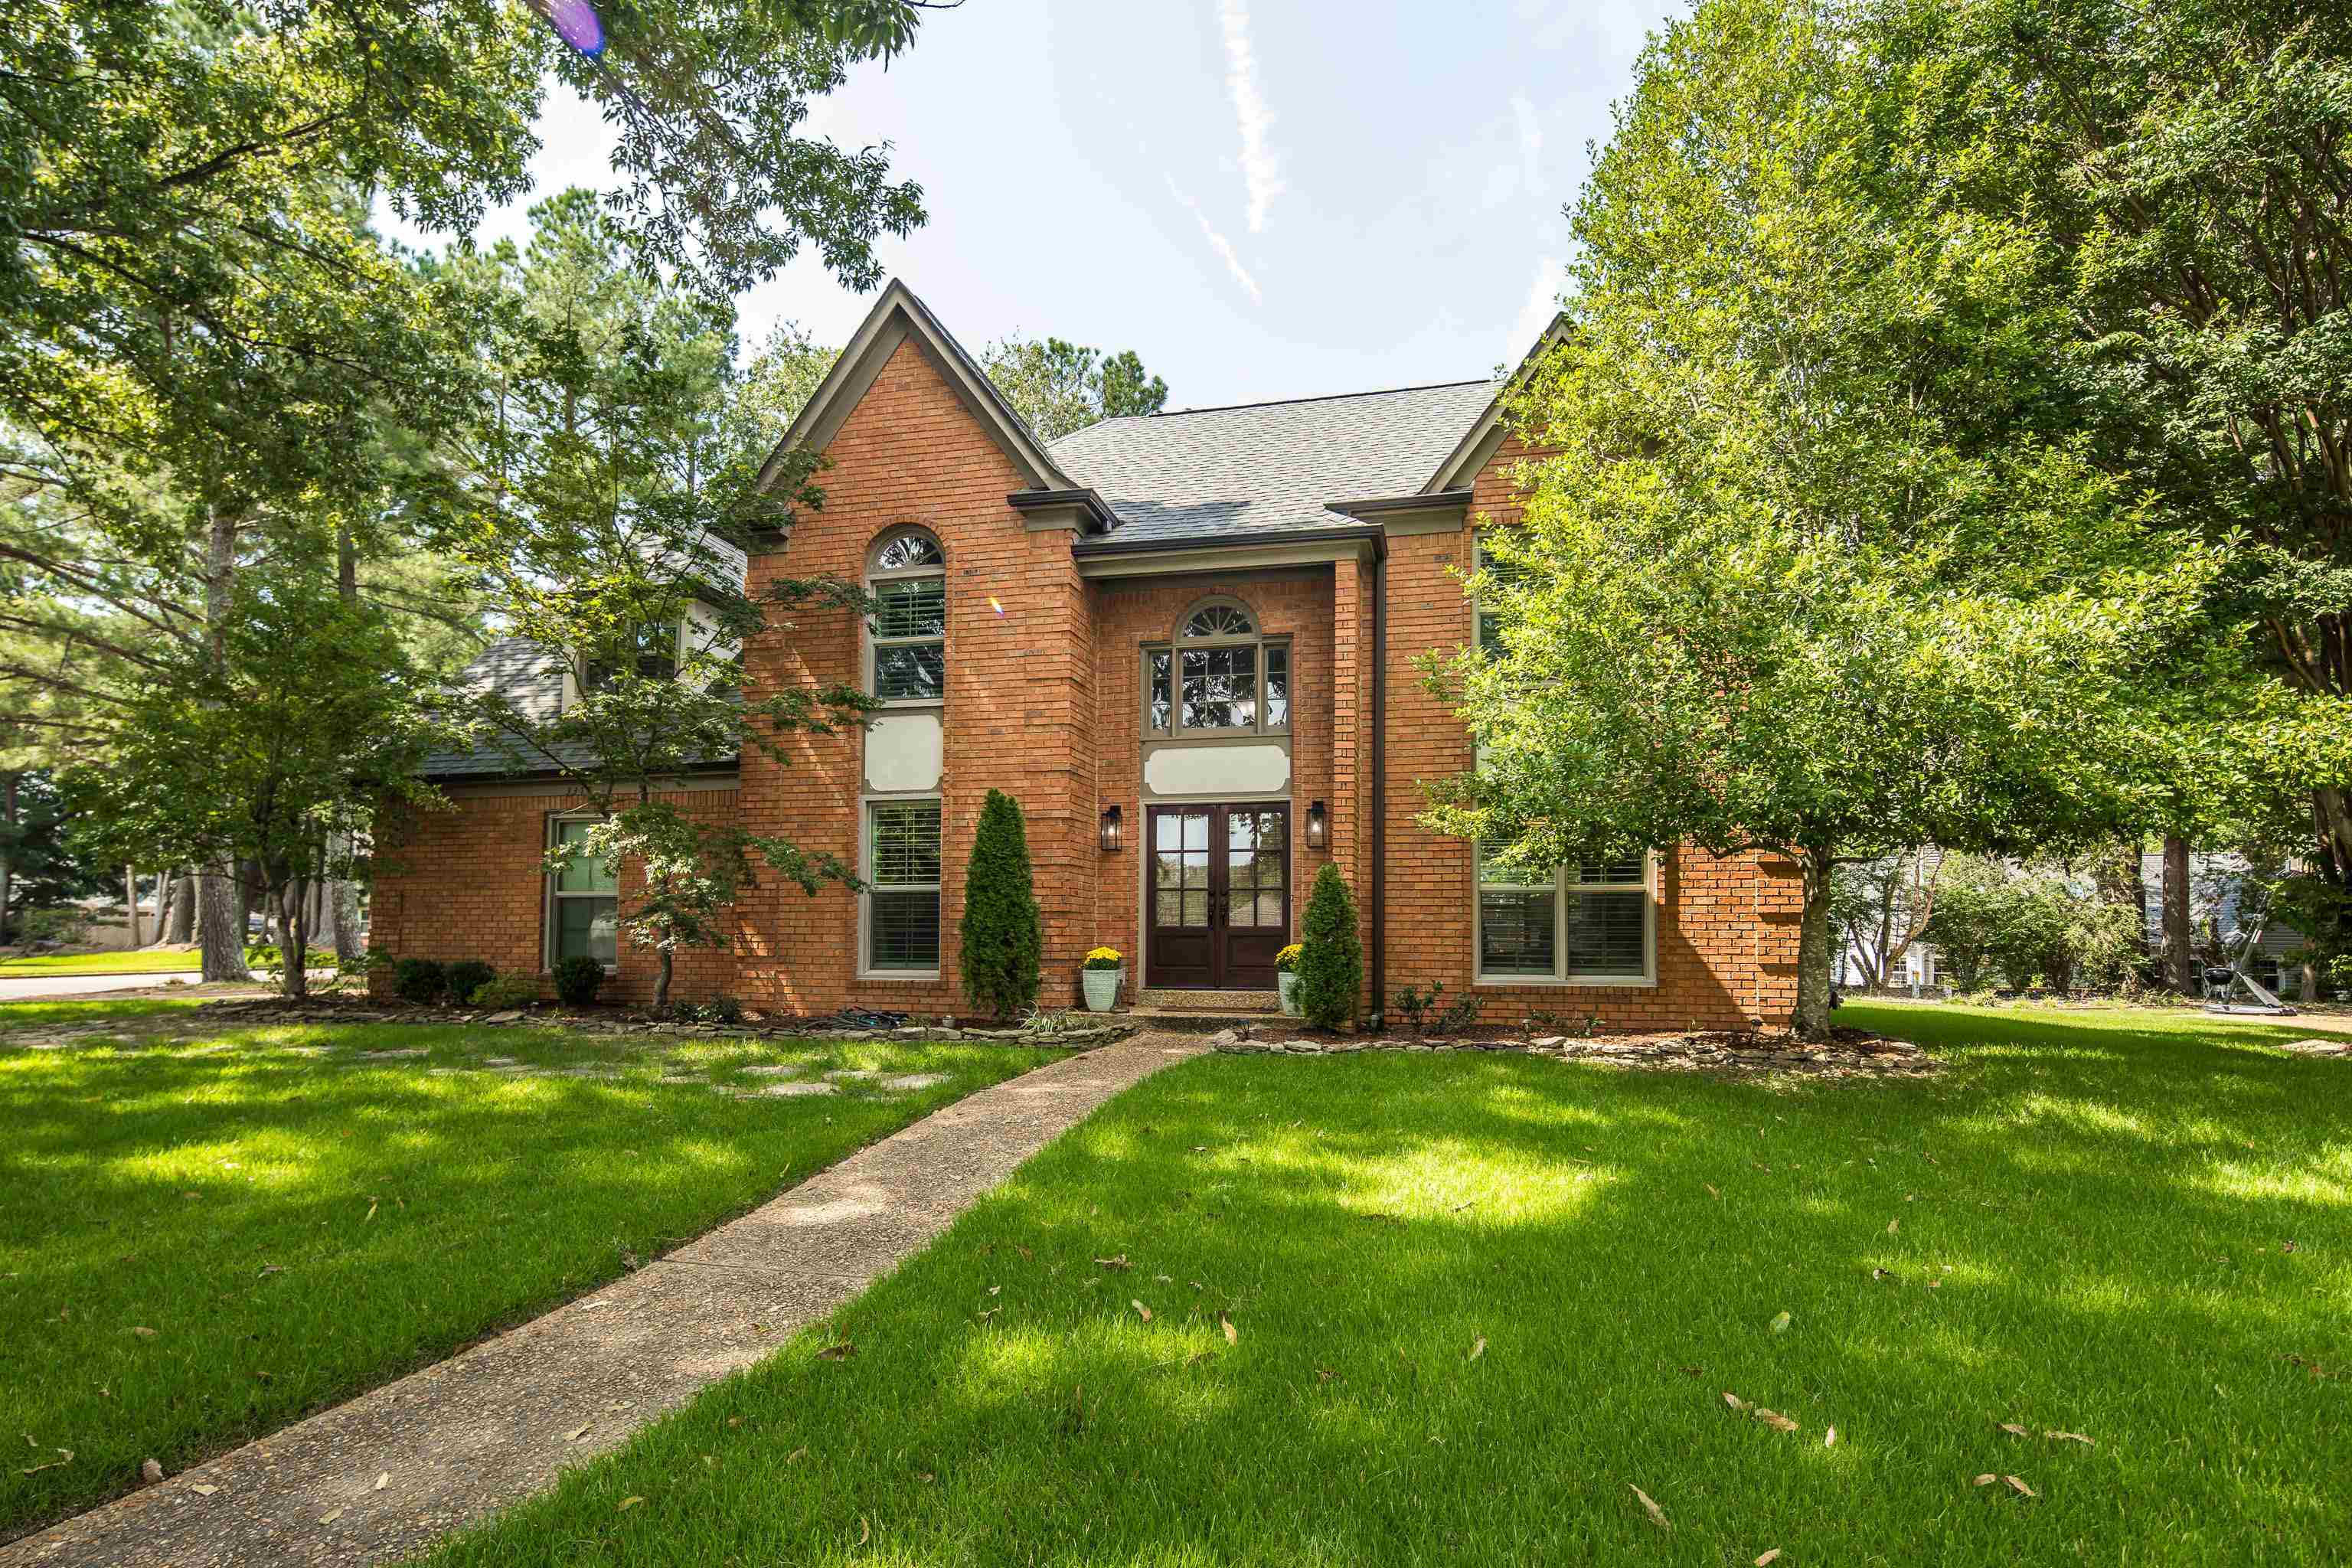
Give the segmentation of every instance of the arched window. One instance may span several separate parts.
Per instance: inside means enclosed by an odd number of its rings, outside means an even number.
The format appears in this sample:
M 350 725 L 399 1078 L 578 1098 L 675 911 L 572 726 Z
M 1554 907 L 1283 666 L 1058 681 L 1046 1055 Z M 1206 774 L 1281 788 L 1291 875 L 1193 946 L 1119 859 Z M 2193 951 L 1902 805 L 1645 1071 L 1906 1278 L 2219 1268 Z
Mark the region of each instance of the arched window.
M 887 703 L 933 703 L 941 700 L 944 691 L 945 567 L 943 553 L 935 537 L 921 529 L 906 528 L 887 534 L 875 545 L 868 561 L 867 588 L 879 604 L 868 625 L 868 689 L 875 698 Z
M 1222 596 L 1193 605 L 1180 621 L 1171 645 L 1145 649 L 1147 723 L 1155 735 L 1286 732 L 1292 696 L 1288 638 L 1265 638 L 1247 605 Z

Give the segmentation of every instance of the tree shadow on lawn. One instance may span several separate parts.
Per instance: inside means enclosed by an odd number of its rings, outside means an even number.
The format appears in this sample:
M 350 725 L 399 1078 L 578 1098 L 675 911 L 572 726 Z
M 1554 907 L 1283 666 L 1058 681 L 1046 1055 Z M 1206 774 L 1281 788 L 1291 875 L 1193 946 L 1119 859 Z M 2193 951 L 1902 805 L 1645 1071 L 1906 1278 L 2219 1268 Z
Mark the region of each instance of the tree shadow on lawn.
M 412 1037 L 330 1029 L 278 1031 L 239 1050 L 86 1048 L 0 1061 L 0 1104 L 10 1135 L 0 1150 L 0 1421 L 36 1444 L 0 1475 L 0 1536 L 135 1484 L 140 1460 L 153 1456 L 173 1470 L 410 1369 L 619 1275 L 937 1107 L 1028 1064 L 1028 1055 L 956 1046 L 890 1047 L 894 1062 L 950 1075 L 929 1091 L 800 1100 L 730 1099 L 704 1083 L 665 1084 L 651 1056 L 609 1079 L 431 1074 L 432 1067 L 478 1057 L 484 1042 L 414 1031 L 431 1057 L 298 1056 L 285 1042 L 381 1045 Z M 593 1055 L 576 1043 L 500 1030 L 487 1048 L 561 1061 Z M 816 1046 L 783 1051 L 819 1071 L 856 1050 Z M 22 1473 L 72 1448 L 73 1464 Z M 709 1052 L 721 1072 L 740 1054 Z
M 2098 1024 L 1944 1019 L 1951 1070 L 1927 1083 L 1733 1082 L 1496 1056 L 1205 1058 L 1152 1079 L 1052 1147 L 907 1267 L 784 1352 L 444 1554 L 453 1563 L 1096 1563 L 1745 1562 L 1776 1545 L 1793 1562 L 2324 1561 L 2352 1533 L 2352 1500 L 2336 1464 L 2352 1424 L 2343 1380 L 2352 1156 L 2341 1142 L 2352 1068 Z M 1728 1409 L 1724 1390 L 1799 1422 L 1786 1433 Z M 1985 1473 L 2021 1476 L 2038 1497 L 1970 1484 Z M 1676 1526 L 1662 1533 L 1631 1495 L 1640 1486 Z

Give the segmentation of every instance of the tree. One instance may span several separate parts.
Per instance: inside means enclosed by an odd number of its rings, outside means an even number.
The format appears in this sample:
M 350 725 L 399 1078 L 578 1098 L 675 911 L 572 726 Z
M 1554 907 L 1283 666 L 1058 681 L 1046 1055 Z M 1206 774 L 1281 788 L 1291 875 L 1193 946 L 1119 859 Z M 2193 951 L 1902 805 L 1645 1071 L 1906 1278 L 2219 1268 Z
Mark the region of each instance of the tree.
M 1852 954 L 1864 973 L 1865 986 L 1879 987 L 1891 984 L 1895 970 L 1931 918 L 1943 858 L 1931 850 L 1889 856 L 1874 861 L 1839 865 L 1832 876 L 1832 924 L 1837 931 L 1841 951 Z
M 554 772 L 599 820 L 583 837 L 550 852 L 552 870 L 582 856 L 636 868 L 616 914 L 632 943 L 658 954 L 656 1005 L 667 1006 L 677 951 L 727 942 L 726 912 L 760 862 L 813 895 L 824 884 L 858 885 L 850 867 L 830 851 L 806 852 L 785 839 L 698 823 L 660 795 L 667 781 L 754 748 L 788 765 L 782 740 L 860 723 L 877 704 L 847 682 L 747 692 L 740 654 L 746 638 L 770 630 L 769 605 L 792 613 L 869 613 L 874 605 L 859 584 L 829 578 L 779 581 L 761 601 L 749 596 L 736 544 L 752 526 L 822 502 L 804 458 L 765 494 L 754 490 L 772 442 L 777 395 L 745 411 L 732 353 L 731 314 L 635 267 L 625 237 L 583 193 L 568 193 L 535 208 L 530 244 L 456 255 L 448 267 L 478 302 L 485 374 L 462 436 L 445 449 L 459 555 L 479 582 L 486 610 L 509 635 L 532 645 L 569 697 L 552 710 L 495 689 L 452 692 L 443 710 L 473 744 L 501 753 L 515 770 Z
M 1139 356 L 1132 349 L 1105 357 L 1097 350 L 1051 337 L 1039 341 L 1015 334 L 990 344 L 981 357 L 987 375 L 1040 440 L 1049 442 L 1104 419 L 1153 414 L 1164 407 L 1169 391 L 1162 378 L 1148 375 Z
M 78 764 L 66 774 L 65 788 L 89 851 L 116 864 L 222 866 L 250 862 L 261 889 L 277 902 L 289 954 L 307 952 L 309 889 L 320 880 L 352 875 L 352 847 L 367 830 L 376 802 L 390 799 L 422 805 L 434 798 L 416 775 L 428 740 L 396 640 L 377 615 L 343 608 L 332 596 L 291 594 L 243 596 L 214 629 L 218 647 L 170 653 L 159 671 L 135 684 L 124 700 L 129 710 L 103 761 Z M 291 998 L 307 994 L 306 965 L 289 961 L 281 986 Z
M 1362 955 L 1355 905 L 1348 884 L 1336 866 L 1328 862 L 1318 870 L 1301 924 L 1301 952 L 1297 962 L 1295 994 L 1304 1018 L 1317 1026 L 1335 1030 L 1348 1026 L 1357 1016 L 1362 984 Z
M 47 771 L 35 769 L 0 774 L 0 941 L 6 940 L 16 910 L 65 902 L 110 890 L 118 868 L 83 855 L 71 837 L 73 816 Z
M 1903 117 L 1909 83 L 1878 70 L 1832 14 L 1748 0 L 1710 0 L 1647 50 L 1615 135 L 1572 216 L 1580 247 L 1567 340 L 1512 390 L 1514 420 L 1538 450 L 1520 524 L 1481 532 L 1497 566 L 1470 583 L 1500 627 L 1500 647 L 1431 667 L 1432 683 L 1460 702 L 1480 756 L 1475 773 L 1437 787 L 1426 820 L 1531 869 L 1689 842 L 1718 855 L 1758 852 L 1793 862 L 1803 889 L 1794 1026 L 1811 1038 L 1828 1030 L 1832 871 L 1924 843 L 2003 855 L 2111 837 L 2191 782 L 2231 777 L 2241 717 L 2280 718 L 2280 704 L 2246 665 L 2221 600 L 2222 552 L 2152 529 L 2132 493 L 2044 418 L 2037 345 L 2066 326 L 2064 304 L 2041 287 L 2032 239 L 2000 223 L 1947 224 L 1921 217 L 1909 165 L 1873 138 Z
M 1043 937 L 1022 810 L 1013 796 L 990 789 L 976 829 L 965 882 L 963 910 L 959 927 L 961 976 L 965 994 L 974 1005 L 1001 1017 L 1014 1016 L 1035 1003 L 1039 991 Z
M 1958 6 L 1921 0 L 1874 0 L 1858 9 L 1862 45 L 1887 73 L 1914 84 L 1911 112 L 1884 127 L 1921 176 L 1920 205 L 1942 223 L 2013 225 L 2032 242 L 2032 266 L 2068 313 L 2042 344 L 2042 389 L 2052 416 L 2075 427 L 2098 462 L 2148 496 L 2152 519 L 2188 545 L 2220 543 L 2267 662 L 2315 726 L 2345 727 L 2352 693 L 2352 336 L 2343 331 L 2352 288 L 2352 35 L 2332 11 L 2290 0 L 2192 0 L 2171 5 L 2125 0 L 1995 0 Z M 2302 851 L 2315 865 L 2299 918 L 2327 931 L 2352 931 L 2352 772 L 2335 760 L 2299 755 L 2273 773 L 2307 800 Z M 2210 825 L 2183 814 L 2148 822 L 2184 868 L 2188 843 L 2221 842 Z M 2165 939 L 2181 988 L 2195 990 L 2185 908 L 2167 907 Z

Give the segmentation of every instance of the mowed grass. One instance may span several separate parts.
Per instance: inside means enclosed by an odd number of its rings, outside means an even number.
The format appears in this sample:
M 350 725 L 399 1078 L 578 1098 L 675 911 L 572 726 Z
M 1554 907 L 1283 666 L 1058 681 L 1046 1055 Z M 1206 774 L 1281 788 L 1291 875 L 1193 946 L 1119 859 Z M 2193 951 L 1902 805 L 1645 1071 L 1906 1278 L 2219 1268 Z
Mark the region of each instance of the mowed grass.
M 0 978 L 56 977 L 127 973 L 201 972 L 202 959 L 200 952 L 131 951 L 79 954 L 51 954 L 0 960 Z
M 200 1016 L 169 1004 L 98 1003 L 1 1006 L 0 1010 L 0 1423 L 16 1455 L 0 1473 L 0 1538 L 125 1490 L 148 1457 L 176 1469 L 423 1363 L 610 1279 L 953 1099 L 1050 1059 L 1055 1054 L 995 1045 L 805 1042 L 386 1026 L 254 1027 L 199 1035 Z M 907 1093 L 854 1080 L 832 1097 L 737 1099 L 715 1090 L 778 1082 L 742 1069 L 787 1062 L 805 1079 L 837 1068 L 947 1074 L 945 1083 Z M 557 1077 L 487 1067 L 489 1057 L 599 1076 Z M 69 1032 L 96 1020 L 121 1038 Z M 368 1050 L 422 1049 L 424 1057 L 367 1057 Z
M 2200 1016 L 1852 1007 L 1844 1017 L 1923 1039 L 1952 1065 L 1927 1083 L 1733 1082 L 1480 1054 L 1201 1058 L 1153 1078 L 1059 1141 L 916 1259 L 782 1352 L 432 1560 L 457 1564 L 1366 1564 L 1608 1563 L 1821 1564 L 2342 1562 L 2352 1524 L 2343 1459 L 2352 1424 L 2352 1063 L 2294 1058 L 2266 1046 L 2296 1031 L 2214 1023 Z M 1726 1390 L 1797 1423 L 1792 1433 L 1732 1410 Z

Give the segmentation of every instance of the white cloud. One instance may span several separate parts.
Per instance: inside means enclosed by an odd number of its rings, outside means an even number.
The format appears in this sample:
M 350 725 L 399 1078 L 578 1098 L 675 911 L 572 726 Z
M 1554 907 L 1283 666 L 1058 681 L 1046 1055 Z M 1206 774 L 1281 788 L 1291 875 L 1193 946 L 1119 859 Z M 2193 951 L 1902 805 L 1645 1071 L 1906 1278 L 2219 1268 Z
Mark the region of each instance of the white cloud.
M 1194 216 L 1210 246 L 1223 260 L 1235 282 L 1246 292 L 1255 305 L 1264 303 L 1259 286 L 1243 264 L 1234 246 L 1210 221 L 1195 201 L 1174 184 L 1171 178 L 1169 184 L 1170 191 Z
M 1245 0 L 1220 0 L 1220 18 L 1227 66 L 1226 85 L 1234 107 L 1241 143 L 1241 163 L 1248 200 L 1248 227 L 1251 233 L 1262 232 L 1273 199 L 1285 189 L 1277 161 L 1268 142 L 1267 133 L 1274 118 L 1261 92 L 1250 35 L 1250 19 Z
M 1558 257 L 1547 256 L 1539 258 L 1528 294 L 1511 327 L 1504 353 L 1505 363 L 1516 365 L 1528 353 L 1559 311 L 1564 263 Z
M 1529 198 L 1538 198 L 1541 191 L 1540 159 L 1543 139 L 1541 127 L 1535 106 L 1524 93 L 1514 93 L 1509 101 L 1516 124 L 1520 159 L 1520 177 Z

